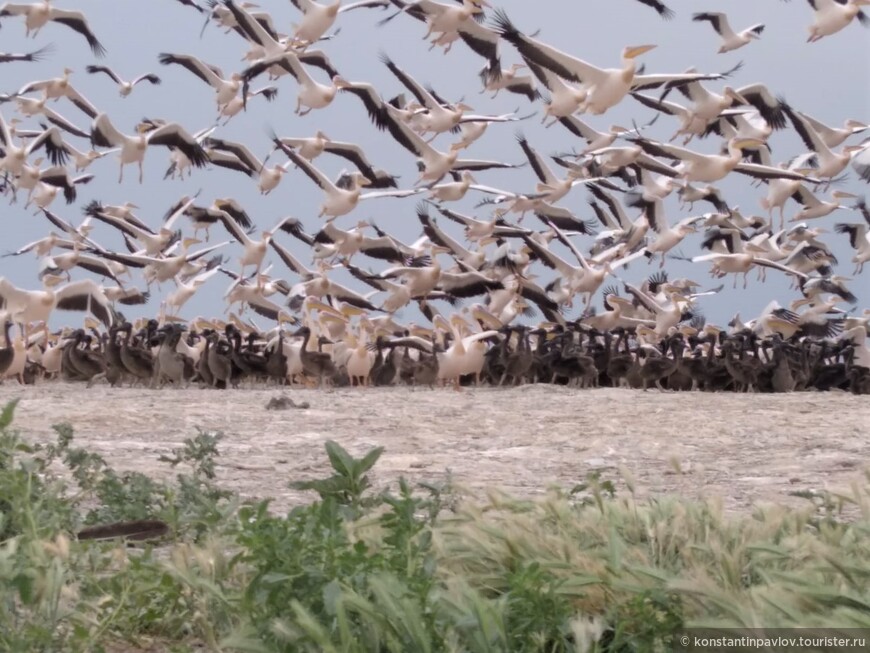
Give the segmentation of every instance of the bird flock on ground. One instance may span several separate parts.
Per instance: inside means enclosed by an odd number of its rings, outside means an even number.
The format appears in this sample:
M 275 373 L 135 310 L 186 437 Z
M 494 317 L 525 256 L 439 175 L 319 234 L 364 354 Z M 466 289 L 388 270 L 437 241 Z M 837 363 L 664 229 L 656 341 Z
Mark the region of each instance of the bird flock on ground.
M 160 0 L 190 7 L 191 30 L 217 25 L 243 57 L 240 69 L 229 74 L 190 53 L 159 53 L 159 70 L 126 80 L 104 63 L 111 58 L 83 13 L 40 1 L 0 4 L 0 29 L 20 29 L 42 43 L 44 30 L 69 28 L 83 37 L 94 58 L 85 72 L 113 80 L 122 99 L 139 92 L 163 92 L 166 73 L 194 76 L 213 89 L 217 120 L 199 132 L 160 116 L 144 118 L 126 134 L 112 122 L 112 108 L 93 106 L 71 81 L 72 69 L 0 95 L 0 188 L 6 198 L 44 217 L 49 234 L 31 243 L 6 244 L 22 266 L 34 254 L 39 288 L 20 288 L 0 276 L 0 377 L 28 383 L 54 377 L 76 381 L 228 388 L 258 382 L 358 385 L 515 384 L 534 382 L 689 390 L 782 391 L 840 388 L 870 394 L 869 308 L 860 313 L 849 284 L 858 284 L 870 253 L 870 211 L 861 196 L 839 189 L 848 175 L 870 184 L 870 140 L 859 141 L 869 125 L 853 119 L 832 127 L 799 110 L 765 83 L 727 86 L 737 70 L 648 73 L 638 60 L 654 45 L 625 46 L 619 67 L 607 68 L 546 44 L 546 34 L 527 33 L 488 0 L 364 0 L 352 3 L 291 0 L 300 16 L 287 32 L 255 4 L 225 0 Z M 366 21 L 373 13 L 377 21 L 359 47 L 380 48 L 376 30 L 392 25 L 419 31 L 434 49 L 465 48 L 480 65 L 466 77 L 487 95 L 514 94 L 522 107 L 508 114 L 479 113 L 417 80 L 384 52 L 379 57 L 402 93 L 343 78 L 327 53 L 345 21 Z M 169 153 L 165 179 L 195 179 L 204 191 L 178 199 L 159 220 L 142 220 L 134 203 L 79 202 L 79 191 L 94 178 L 135 174 L 141 184 L 169 183 L 144 177 L 143 161 L 155 147 Z M 216 167 L 248 176 L 262 194 L 281 193 L 291 175 L 296 185 L 313 184 L 322 197 L 318 216 L 281 218 L 265 230 L 236 199 L 200 200 Z M 318 110 L 342 101 L 347 112 L 363 112 L 385 140 L 394 141 L 416 159 L 416 176 L 379 169 L 376 154 L 313 129 Z M 272 150 L 259 159 L 246 144 L 221 137 L 221 129 L 258 98 L 273 100 L 296 92 L 294 127 L 307 135 L 285 137 L 282 124 L 268 127 Z M 718 326 L 707 323 L 701 307 L 729 283 L 745 287 L 777 274 L 791 279 L 793 296 L 772 301 L 758 317 Z M 870 23 L 862 9 L 870 0 L 808 0 L 809 42 L 832 37 L 855 22 Z M 421 228 L 419 240 L 404 243 L 384 224 L 359 217 L 361 202 L 385 197 L 405 211 L 410 201 Z M 698 11 L 690 20 L 712 26 L 720 54 L 738 50 L 763 37 L 762 23 L 735 32 L 724 13 Z M 220 317 L 184 317 L 184 306 L 204 283 L 227 277 L 226 312 Z M 519 163 L 465 156 L 488 129 L 516 139 Z M 739 175 L 755 186 L 764 215 L 746 215 L 716 185 Z M 535 121 L 564 131 L 568 151 L 546 156 L 534 148 Z M 645 119 L 599 131 L 589 124 L 617 106 L 633 105 Z M 831 231 L 852 245 L 852 278 L 835 274 L 839 262 L 821 235 Z M 722 283 L 714 288 L 668 274 L 669 260 L 689 261 Z M 807 149 L 774 157 L 768 139 L 780 130 L 793 130 Z M 26 54 L 0 53 L 0 63 L 11 65 L 47 60 L 57 54 L 49 42 Z M 510 169 L 517 183 L 509 189 L 483 184 L 474 176 L 495 169 Z M 342 157 L 353 169 L 332 180 L 318 167 L 318 157 Z M 85 312 L 83 326 L 50 330 L 56 311 Z M 655 265 L 647 281 L 634 285 L 621 278 L 625 267 Z M 840 209 L 856 217 L 825 230 L 809 224 Z M 663 20 L 682 19 L 658 0 L 636 0 Z M 667 142 L 647 136 L 652 122 L 674 126 Z M 115 230 L 126 245 L 121 252 L 101 245 L 102 235 Z M 684 215 L 665 215 L 664 199 L 677 194 Z M 127 319 L 124 310 L 153 305 L 152 318 Z M 478 199 L 473 216 L 454 209 L 467 195 Z M 400 312 L 417 305 L 422 320 L 408 323 Z M 694 149 L 704 141 L 722 143 L 712 155 Z M 335 279 L 349 272 L 352 285 Z

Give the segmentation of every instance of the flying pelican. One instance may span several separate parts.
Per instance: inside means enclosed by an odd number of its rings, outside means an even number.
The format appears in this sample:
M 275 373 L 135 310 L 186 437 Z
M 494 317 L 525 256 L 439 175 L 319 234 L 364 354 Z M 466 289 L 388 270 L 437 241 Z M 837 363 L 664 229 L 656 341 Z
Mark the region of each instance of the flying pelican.
M 867 25 L 868 21 L 867 17 L 860 8 L 864 6 L 870 6 L 870 0 L 807 0 L 814 11 L 814 22 L 809 28 L 809 36 L 806 42 L 815 42 L 826 36 L 832 35 L 840 31 L 849 25 L 856 17 L 860 23 Z
M 656 46 L 650 45 L 626 47 L 623 52 L 623 67 L 619 69 L 600 69 L 519 32 L 502 9 L 495 11 L 498 33 L 517 48 L 523 58 L 549 69 L 566 80 L 583 84 L 587 91 L 587 96 L 582 110 L 599 115 L 616 105 L 632 90 L 655 87 L 668 83 L 672 85 L 702 79 L 721 79 L 723 74 L 701 75 L 694 73 L 655 75 L 637 75 L 635 59 Z
M 129 96 L 135 86 L 141 82 L 146 81 L 153 85 L 158 85 L 162 82 L 159 77 L 152 73 L 147 73 L 139 76 L 128 82 L 119 77 L 112 69 L 106 66 L 88 65 L 85 70 L 90 74 L 104 73 L 119 85 L 119 93 L 121 97 L 125 97 Z
M 862 150 L 864 146 L 847 146 L 843 148 L 840 154 L 835 153 L 825 144 L 823 140 L 807 120 L 787 105 L 783 105 L 783 109 L 806 146 L 815 153 L 806 158 L 806 164 L 813 169 L 813 174 L 821 178 L 832 179 L 845 170 L 852 158 L 853 154 Z
M 283 151 L 294 164 L 298 167 L 317 185 L 325 192 L 326 196 L 320 210 L 318 217 L 326 217 L 331 220 L 351 212 L 361 200 L 383 197 L 405 197 L 419 193 L 423 189 L 402 190 L 383 190 L 369 193 L 361 194 L 361 188 L 372 184 L 361 172 L 354 172 L 345 176 L 348 180 L 347 186 L 334 184 L 321 172 L 294 150 L 284 145 L 277 136 L 273 134 L 273 143 Z
M 33 322 L 47 323 L 51 314 L 55 309 L 64 310 L 89 311 L 106 326 L 113 324 L 113 313 L 107 298 L 98 284 L 89 279 L 72 282 L 56 288 L 63 279 L 53 275 L 47 275 L 43 277 L 44 290 L 26 291 L 15 286 L 5 278 L 0 278 L 0 302 L 14 321 L 22 325 L 23 336 L 26 341 L 28 325 Z
M 66 161 L 67 153 L 61 137 L 57 129 L 53 127 L 42 132 L 37 138 L 33 139 L 25 146 L 17 146 L 13 141 L 13 131 L 18 121 L 14 118 L 11 122 L 13 129 L 10 129 L 0 114 L 0 167 L 0 171 L 5 171 L 13 175 L 17 175 L 21 173 L 28 157 L 34 152 L 43 147 L 54 165 L 61 165 Z
M 449 50 L 455 40 L 462 39 L 471 50 L 488 61 L 487 66 L 493 75 L 497 75 L 501 68 L 498 52 L 498 34 L 480 24 L 476 19 L 482 16 L 483 6 L 492 6 L 485 0 L 463 0 L 452 3 L 437 2 L 433 0 L 389 0 L 401 10 L 379 22 L 382 26 L 402 13 L 406 13 L 416 19 L 427 24 L 428 30 L 424 38 L 435 35 L 431 42 L 433 47 L 437 45 L 446 46 L 445 53 Z
M 50 5 L 51 0 L 41 0 L 41 1 L 29 4 L 7 2 L 0 6 L 0 18 L 7 16 L 25 16 L 26 35 L 35 37 L 48 22 L 52 21 L 64 24 L 85 37 L 94 55 L 100 57 L 105 56 L 106 50 L 92 32 L 82 12 L 58 9 Z
M 764 24 L 756 24 L 738 33 L 734 32 L 730 25 L 727 17 L 724 13 L 716 12 L 703 12 L 693 14 L 692 21 L 701 22 L 709 22 L 713 28 L 722 38 L 722 44 L 717 52 L 720 54 L 730 52 L 746 45 L 754 39 L 759 39 L 765 27 Z
M 388 0 L 363 0 L 342 6 L 341 0 L 336 0 L 328 5 L 323 5 L 311 0 L 291 0 L 292 4 L 303 13 L 303 18 L 299 23 L 293 26 L 293 37 L 299 42 L 310 44 L 320 40 L 332 26 L 340 13 L 362 8 L 385 8 L 389 6 Z
M 281 165 L 277 165 L 270 168 L 265 165 L 268 158 L 262 162 L 254 156 L 246 146 L 240 143 L 210 137 L 205 141 L 210 162 L 218 166 L 240 171 L 250 177 L 258 176 L 258 188 L 261 194 L 267 195 L 277 187 L 292 162 Z M 221 151 L 216 152 L 210 148 Z
M 517 75 L 519 69 L 529 67 L 521 63 L 514 63 L 507 69 L 502 69 L 499 75 L 493 75 L 488 66 L 483 68 L 479 74 L 484 87 L 481 93 L 492 92 L 491 98 L 495 98 L 502 90 L 517 94 L 526 96 L 531 103 L 541 97 L 540 93 L 535 86 L 534 79 L 528 75 Z
M 379 188 L 396 187 L 396 177 L 382 170 L 376 169 L 371 164 L 360 146 L 352 143 L 334 141 L 319 129 L 313 137 L 303 138 L 291 138 L 283 137 L 279 139 L 284 145 L 294 149 L 304 158 L 311 162 L 325 152 L 338 156 L 352 162 L 365 177 L 372 183 L 368 185 L 372 188 Z
M 727 154 L 718 154 L 706 155 L 670 145 L 653 143 L 643 138 L 628 139 L 638 145 L 650 155 L 680 160 L 681 162 L 677 167 L 681 177 L 690 182 L 701 182 L 712 183 L 723 179 L 732 171 L 762 179 L 779 178 L 806 180 L 805 176 L 797 172 L 756 164 L 742 162 L 744 147 L 763 145 L 759 140 L 731 138 L 727 146 Z
M 70 84 L 69 77 L 74 71 L 69 68 L 65 68 L 60 78 L 31 82 L 22 87 L 16 95 L 23 95 L 36 91 L 43 91 L 45 99 L 52 99 L 57 100 L 62 97 L 66 97 L 78 108 L 91 118 L 96 118 L 98 113 L 95 107 Z
M 143 164 L 146 151 L 149 145 L 156 145 L 179 149 L 197 167 L 204 167 L 208 162 L 208 158 L 203 150 L 193 137 L 176 123 L 168 123 L 154 129 L 144 123 L 137 126 L 138 135 L 130 136 L 120 133 L 112 124 L 108 116 L 104 113 L 98 115 L 91 126 L 91 141 L 94 147 L 120 147 L 119 159 L 120 163 L 119 183 L 123 182 L 123 169 L 126 164 L 138 163 L 139 172 L 139 183 L 143 182 Z
M 185 68 L 201 79 L 215 90 L 218 109 L 222 108 L 237 96 L 242 86 L 242 73 L 232 73 L 229 79 L 225 79 L 223 73 L 220 68 L 203 62 L 194 56 L 165 53 L 160 53 L 158 57 L 159 62 L 164 65 L 176 64 Z

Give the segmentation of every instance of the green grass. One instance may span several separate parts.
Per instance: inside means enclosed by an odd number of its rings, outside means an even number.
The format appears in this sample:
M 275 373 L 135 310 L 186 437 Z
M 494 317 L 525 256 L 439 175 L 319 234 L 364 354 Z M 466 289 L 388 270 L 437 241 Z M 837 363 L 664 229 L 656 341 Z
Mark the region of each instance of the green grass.
M 291 482 L 293 488 L 312 491 L 312 501 L 283 515 L 272 514 L 268 501 L 246 502 L 220 486 L 215 473 L 221 435 L 202 431 L 161 459 L 177 469 L 175 478 L 165 483 L 136 473 L 116 473 L 100 456 L 76 447 L 70 425 L 56 426 L 56 443 L 37 447 L 12 428 L 14 403 L 0 414 L 0 651 L 187 651 L 203 644 L 210 651 L 285 652 L 483 652 L 670 651 L 674 634 L 687 627 L 870 627 L 870 476 L 845 495 L 809 494 L 806 510 L 774 508 L 739 517 L 726 517 L 716 502 L 694 502 L 676 498 L 636 501 L 629 478 L 627 496 L 617 495 L 613 480 L 591 476 L 569 491 L 553 490 L 539 501 L 520 500 L 493 492 L 485 497 L 465 496 L 449 483 L 414 487 L 401 478 L 386 492 L 373 491 L 370 474 L 383 451 L 379 447 L 357 460 L 332 441 L 325 446 L 333 474 L 320 480 Z M 153 544 L 76 541 L 72 535 L 86 525 L 147 518 L 164 520 L 172 534 Z

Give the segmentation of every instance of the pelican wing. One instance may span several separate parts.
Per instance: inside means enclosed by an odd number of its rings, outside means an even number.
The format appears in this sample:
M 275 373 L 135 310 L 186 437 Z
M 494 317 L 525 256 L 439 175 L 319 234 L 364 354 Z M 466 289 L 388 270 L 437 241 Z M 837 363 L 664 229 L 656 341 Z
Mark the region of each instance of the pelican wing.
M 199 59 L 193 56 L 189 55 L 165 53 L 158 54 L 158 61 L 163 65 L 179 65 L 185 68 L 213 88 L 219 89 L 223 81 L 223 73 L 220 68 L 203 62 Z
M 89 311 L 107 327 L 112 325 L 114 312 L 111 308 L 110 303 L 102 289 L 96 282 L 88 279 L 68 283 L 55 292 L 56 308 L 60 310 Z
M 93 33 L 90 28 L 82 12 L 76 11 L 63 10 L 53 6 L 50 11 L 50 20 L 66 25 L 72 29 L 85 37 L 94 55 L 98 57 L 102 57 L 106 54 L 106 50 Z
M 551 70 L 564 79 L 586 84 L 593 85 L 603 82 L 607 79 L 607 72 L 583 61 L 558 50 L 542 42 L 527 36 L 519 32 L 502 9 L 496 9 L 494 19 L 496 31 L 500 36 L 513 45 L 523 57 Z

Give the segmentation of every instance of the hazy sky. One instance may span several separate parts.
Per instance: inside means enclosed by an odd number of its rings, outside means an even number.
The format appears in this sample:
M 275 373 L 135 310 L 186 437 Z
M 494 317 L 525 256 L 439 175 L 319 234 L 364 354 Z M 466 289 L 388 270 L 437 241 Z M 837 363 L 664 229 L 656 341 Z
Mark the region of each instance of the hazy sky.
M 635 0 L 504 0 L 494 3 L 504 8 L 518 28 L 593 64 L 615 68 L 624 45 L 656 44 L 660 47 L 641 58 L 648 73 L 677 73 L 691 66 L 706 72 L 723 71 L 742 61 L 745 65 L 728 83 L 736 87 L 760 81 L 797 108 L 831 125 L 840 126 L 847 117 L 870 123 L 870 32 L 855 24 L 814 44 L 805 43 L 813 12 L 807 3 L 666 0 L 678 15 L 669 23 Z M 127 134 L 143 116 L 179 122 L 191 132 L 210 126 L 216 118 L 214 91 L 182 67 L 159 65 L 158 52 L 189 54 L 222 67 L 225 73 L 242 69 L 247 43 L 235 33 L 226 34 L 212 24 L 200 39 L 201 14 L 172 0 L 130 1 L 76 0 L 56 2 L 59 7 L 82 10 L 109 53 L 102 61 L 127 80 L 148 71 L 161 75 L 162 86 L 138 85 L 131 96 L 122 100 L 110 78 L 86 74 L 85 65 L 95 62 L 84 39 L 63 25 L 49 23 L 35 39 L 24 39 L 23 18 L 4 18 L 0 32 L 0 51 L 24 52 L 53 42 L 56 52 L 39 64 L 2 64 L 0 92 L 13 92 L 29 81 L 60 76 L 65 65 L 75 70 L 72 84 Z M 387 14 L 377 10 L 358 10 L 339 16 L 340 36 L 319 45 L 346 79 L 371 82 L 386 98 L 405 90 L 377 59 L 381 49 L 418 81 L 431 84 L 443 97 L 471 104 L 478 113 L 540 112 L 520 125 L 532 146 L 545 155 L 583 147 L 581 142 L 559 125 L 545 130 L 540 123 L 542 106 L 503 92 L 495 101 L 482 94 L 477 72 L 484 62 L 459 41 L 446 56 L 423 41 L 426 25 L 403 15 L 381 28 L 376 23 Z M 135 167 L 127 167 L 123 184 L 117 184 L 118 160 L 111 154 L 89 168 L 98 178 L 80 189 L 78 202 L 67 207 L 60 196 L 50 210 L 77 224 L 84 204 L 95 198 L 108 205 L 132 201 L 140 206 L 139 217 L 156 228 L 167 207 L 183 195 L 203 189 L 197 203 L 208 205 L 216 197 L 235 197 L 263 230 L 286 214 L 302 219 L 308 232 L 316 233 L 322 193 L 302 172 L 292 169 L 272 195 L 260 197 L 254 180 L 222 168 L 197 170 L 189 181 L 162 181 L 170 156 L 165 148 L 152 148 L 146 156 L 145 184 L 139 185 Z M 409 186 L 417 177 L 413 156 L 371 125 L 358 98 L 341 93 L 330 106 L 301 118 L 294 115 L 297 83 L 288 75 L 277 82 L 280 96 L 271 105 L 259 97 L 215 135 L 244 142 L 261 160 L 271 150 L 265 130 L 273 126 L 281 136 L 311 136 L 320 128 L 333 139 L 359 143 L 376 166 L 401 176 L 400 186 Z M 729 277 L 721 294 L 700 304 L 708 318 L 721 323 L 739 311 L 744 319 L 753 317 L 773 298 L 784 304 L 799 296 L 782 274 L 772 272 L 764 285 L 750 275 L 750 289 L 732 291 Z M 422 233 L 414 212 L 417 198 L 364 201 L 353 213 L 337 220 L 342 228 L 366 217 L 407 243 Z M 760 21 L 767 25 L 761 40 L 730 54 L 717 55 L 718 37 L 709 25 L 691 22 L 691 12 L 725 10 L 738 30 Z M 23 198 L 15 205 L 2 204 L 2 250 L 12 250 L 47 234 L 51 226 L 43 217 L 23 208 Z M 462 156 L 517 162 L 525 161 L 514 137 L 518 123 L 495 125 Z M 218 274 L 182 310 L 185 317 L 220 314 L 230 279 Z M 747 213 L 758 213 L 766 188 L 753 188 L 750 178 L 740 177 L 719 184 L 729 203 Z M 603 116 L 582 116 L 595 128 L 648 122 L 655 114 L 630 98 Z M 38 261 L 31 255 L 0 259 L 0 274 L 23 288 L 37 288 Z M 529 168 L 478 173 L 479 183 L 520 191 L 530 191 L 535 181 Z M 288 0 L 259 0 L 260 7 L 271 12 L 279 30 L 287 32 L 300 15 Z M 794 133 L 777 131 L 770 140 L 774 161 L 784 161 L 804 150 Z M 688 276 L 708 287 L 721 282 L 709 279 L 707 264 L 667 262 L 672 277 Z M 825 236 L 840 259 L 839 274 L 850 274 L 852 252 L 846 236 L 832 233 Z M 580 186 L 558 203 L 590 218 L 586 193 Z M 90 120 L 65 99 L 50 106 L 83 129 Z M 100 224 L 91 235 L 105 247 L 123 247 L 116 230 Z M 666 140 L 677 127 L 676 120 L 664 115 L 646 135 Z M 620 272 L 624 279 L 637 282 L 658 268 L 641 261 Z M 314 163 L 331 177 L 349 165 L 341 159 L 324 154 Z M 815 223 L 832 231 L 835 222 L 861 220 L 857 212 L 839 211 Z M 857 278 L 851 285 L 862 307 L 870 305 L 870 284 Z M 471 193 L 450 208 L 471 214 L 481 195 Z M 673 196 L 665 203 L 671 224 L 686 216 Z M 310 262 L 304 245 L 282 233 L 278 240 Z M 299 280 L 273 256 L 273 274 L 294 283 Z M 690 256 L 699 253 L 700 233 L 686 239 L 681 249 Z M 511 45 L 501 43 L 503 66 L 520 60 Z M 868 190 L 853 174 L 844 189 L 861 195 Z M 166 283 L 146 310 L 153 314 L 172 286 Z M 707 153 L 719 148 L 717 138 L 689 145 Z M 354 263 L 377 271 L 386 265 L 359 255 Z M 230 269 L 238 269 L 238 246 L 225 247 Z M 16 115 L 14 104 L 4 104 L 0 109 L 6 121 Z M 219 225 L 212 232 L 213 241 L 228 238 Z M 445 151 L 452 139 L 448 134 L 435 143 Z M 458 237 L 462 232 L 441 219 L 440 225 Z M 550 282 L 554 272 L 543 270 L 539 282 Z M 354 283 L 344 271 L 338 270 L 336 280 Z M 417 310 L 408 308 L 398 316 L 412 319 Z M 76 148 L 87 150 L 87 142 L 71 139 Z M 530 215 L 524 224 L 544 228 Z M 790 202 L 787 218 L 801 208 Z M 321 71 L 313 70 L 316 79 L 326 80 Z M 713 82 L 708 87 L 719 90 L 724 83 Z M 78 269 L 74 279 L 90 274 Z M 697 214 L 711 209 L 695 205 Z M 29 118 L 22 127 L 37 125 Z

